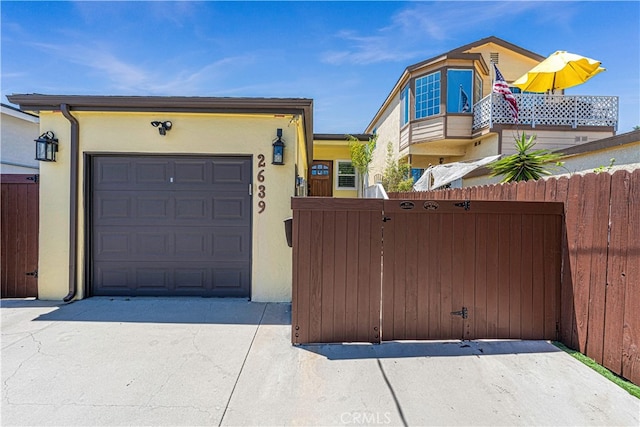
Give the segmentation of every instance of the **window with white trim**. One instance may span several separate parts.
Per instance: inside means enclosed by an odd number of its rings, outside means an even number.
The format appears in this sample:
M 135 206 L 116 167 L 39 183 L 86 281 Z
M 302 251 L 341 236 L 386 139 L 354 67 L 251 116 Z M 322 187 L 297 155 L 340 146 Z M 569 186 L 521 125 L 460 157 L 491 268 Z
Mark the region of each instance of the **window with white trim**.
M 336 189 L 341 190 L 356 190 L 356 171 L 351 161 L 345 160 L 336 160 Z

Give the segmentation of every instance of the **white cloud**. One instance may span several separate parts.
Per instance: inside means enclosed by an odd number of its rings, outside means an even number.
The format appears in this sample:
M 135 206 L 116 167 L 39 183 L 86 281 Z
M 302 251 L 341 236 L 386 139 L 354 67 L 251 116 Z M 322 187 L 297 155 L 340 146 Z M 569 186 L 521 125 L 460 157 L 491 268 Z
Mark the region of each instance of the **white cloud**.
M 443 51 L 442 42 L 458 39 L 468 33 L 477 32 L 479 28 L 486 28 L 486 36 L 499 34 L 502 25 L 521 26 L 525 32 L 528 21 L 533 20 L 537 22 L 548 20 L 550 15 L 555 20 L 571 20 L 573 6 L 556 3 L 516 1 L 512 2 L 456 1 L 442 2 L 414 3 L 391 16 L 389 25 L 373 31 L 371 35 L 364 36 L 353 31 L 340 31 L 334 36 L 346 46 L 340 49 L 324 51 L 320 57 L 323 62 L 335 65 L 347 63 L 358 64 L 369 64 L 379 62 L 405 61 L 412 58 L 423 57 L 428 54 Z M 546 6 L 555 13 L 548 13 Z
M 224 58 L 215 61 L 205 65 L 194 71 L 182 69 L 172 72 L 155 64 L 145 66 L 127 62 L 113 53 L 106 46 L 99 46 L 59 45 L 43 43 L 32 43 L 31 45 L 53 56 L 58 60 L 68 61 L 88 69 L 87 74 L 92 74 L 104 80 L 103 90 L 112 89 L 128 94 L 181 94 L 185 95 L 201 93 L 203 85 L 214 86 L 216 82 L 233 73 L 254 63 L 255 59 L 249 54 Z

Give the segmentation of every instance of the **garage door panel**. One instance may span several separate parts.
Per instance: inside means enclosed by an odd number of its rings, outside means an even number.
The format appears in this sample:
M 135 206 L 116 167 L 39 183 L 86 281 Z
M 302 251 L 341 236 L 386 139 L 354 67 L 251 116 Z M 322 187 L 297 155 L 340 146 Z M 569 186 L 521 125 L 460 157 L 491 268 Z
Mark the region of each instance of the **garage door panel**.
M 130 174 L 131 170 L 131 162 L 129 159 L 121 158 L 113 158 L 111 159 L 107 159 L 99 164 L 94 173 L 94 188 L 99 189 L 109 187 L 119 187 L 130 182 L 131 178 Z
M 213 165 L 212 184 L 222 184 L 226 185 L 231 184 L 241 185 L 250 180 L 250 165 L 249 165 L 242 161 L 232 160 L 218 162 Z
M 201 264 L 190 262 L 177 262 L 163 263 L 160 267 L 155 263 L 144 264 L 131 262 L 105 262 L 95 266 L 95 279 L 101 281 L 101 286 L 94 288 L 93 295 L 150 295 L 154 293 L 158 295 L 191 295 L 214 296 L 241 296 L 246 295 L 246 290 L 250 283 L 250 268 L 249 263 L 214 263 L 204 268 Z
M 143 160 L 135 163 L 135 181 L 137 185 L 145 187 L 150 184 L 158 184 L 165 185 L 170 183 L 171 173 L 171 164 L 163 160 Z
M 251 198 L 247 192 L 251 179 L 251 158 L 196 158 L 134 157 L 125 159 L 100 156 L 93 159 L 92 265 L 92 289 L 94 295 L 192 295 L 215 296 L 249 296 L 251 279 Z

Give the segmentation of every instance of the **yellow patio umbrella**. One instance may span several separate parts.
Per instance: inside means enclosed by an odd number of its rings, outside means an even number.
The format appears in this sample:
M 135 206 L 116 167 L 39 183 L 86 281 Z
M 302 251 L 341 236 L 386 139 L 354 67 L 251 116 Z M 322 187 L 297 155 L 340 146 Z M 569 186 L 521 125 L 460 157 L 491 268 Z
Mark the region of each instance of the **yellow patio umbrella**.
M 551 55 L 525 74 L 516 80 L 513 85 L 519 88 L 523 91 L 534 92 L 545 92 L 572 87 L 583 83 L 595 75 L 606 70 L 600 66 L 601 62 L 593 59 L 570 53 L 563 51 L 557 51 Z

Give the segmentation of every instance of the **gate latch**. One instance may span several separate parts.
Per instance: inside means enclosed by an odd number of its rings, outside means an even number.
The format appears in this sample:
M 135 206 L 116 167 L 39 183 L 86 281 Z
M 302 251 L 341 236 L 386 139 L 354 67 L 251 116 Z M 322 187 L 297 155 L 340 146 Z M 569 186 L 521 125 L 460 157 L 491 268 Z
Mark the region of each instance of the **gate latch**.
M 468 317 L 468 310 L 466 307 L 462 307 L 462 310 L 458 311 L 451 312 L 450 314 L 453 315 L 461 316 L 463 319 L 467 319 Z
M 465 201 L 459 203 L 455 203 L 454 206 L 459 207 L 463 207 L 465 211 L 471 210 L 470 209 L 470 202 L 469 200 L 465 200 Z
M 38 270 L 33 270 L 35 271 L 24 273 L 28 276 L 34 276 L 34 278 L 37 278 L 38 276 Z

